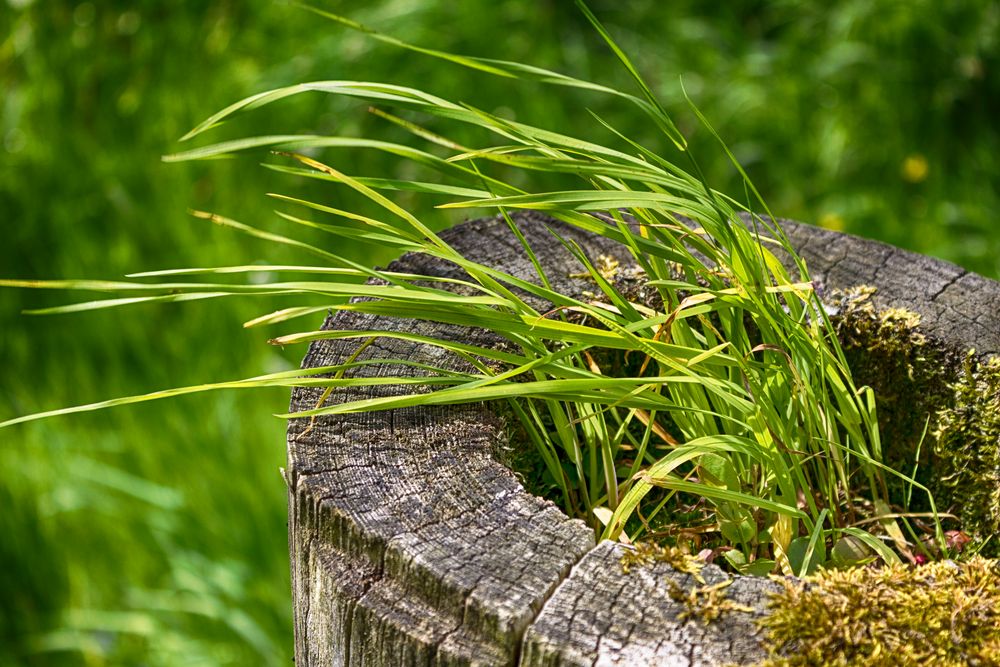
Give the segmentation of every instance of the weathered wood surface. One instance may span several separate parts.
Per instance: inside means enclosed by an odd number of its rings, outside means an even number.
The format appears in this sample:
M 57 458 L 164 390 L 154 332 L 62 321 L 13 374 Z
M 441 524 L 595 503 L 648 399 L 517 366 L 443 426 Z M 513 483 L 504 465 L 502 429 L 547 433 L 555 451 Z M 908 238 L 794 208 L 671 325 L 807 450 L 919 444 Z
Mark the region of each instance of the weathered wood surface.
M 668 565 L 626 575 L 616 563 L 618 546 L 595 545 L 591 531 L 549 503 L 529 495 L 500 462 L 506 442 L 502 422 L 483 406 L 411 409 L 319 419 L 311 430 L 304 419 L 290 422 L 288 443 L 289 529 L 295 615 L 296 662 L 299 667 L 327 665 L 569 665 L 620 664 L 706 665 L 749 662 L 761 656 L 750 614 L 730 613 L 708 628 L 696 621 L 679 622 L 666 583 Z M 924 331 L 960 349 L 975 345 L 982 352 L 1000 351 L 1000 334 L 981 310 L 1000 311 L 998 284 L 944 263 L 886 246 L 789 222 L 783 224 L 826 290 L 864 284 L 877 285 L 879 306 L 903 306 L 924 314 Z M 533 267 L 502 220 L 486 219 L 465 224 L 443 235 L 466 255 L 532 280 Z M 593 286 L 569 276 L 582 270 L 544 228 L 553 222 L 538 214 L 524 213 L 515 217 L 559 290 L 578 293 Z M 323 325 L 330 328 L 406 330 L 482 343 L 498 339 L 483 331 L 342 312 Z M 383 339 L 363 352 L 361 358 L 407 358 L 455 368 L 461 364 L 450 355 L 430 346 Z M 312 344 L 303 364 L 307 367 L 338 364 L 355 351 L 358 341 L 323 341 Z M 603 254 L 626 259 L 620 246 L 561 226 L 559 232 L 578 241 L 592 257 Z M 396 270 L 443 276 L 459 275 L 456 268 L 409 255 L 393 265 Z M 762 608 L 766 581 L 740 579 L 731 586 L 731 596 Z M 315 407 L 320 390 L 295 390 L 292 410 Z M 330 401 L 348 400 L 394 389 L 336 391 Z M 398 374 L 400 369 L 374 365 L 363 371 L 377 375 Z

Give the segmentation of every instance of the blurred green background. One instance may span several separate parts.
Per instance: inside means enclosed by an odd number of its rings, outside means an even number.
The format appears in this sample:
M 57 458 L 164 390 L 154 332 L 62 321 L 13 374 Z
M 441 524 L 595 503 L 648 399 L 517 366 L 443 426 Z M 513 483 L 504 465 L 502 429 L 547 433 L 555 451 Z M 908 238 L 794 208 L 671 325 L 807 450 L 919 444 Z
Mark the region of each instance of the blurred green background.
M 201 119 L 232 101 L 267 88 L 312 79 L 380 80 L 421 86 L 434 93 L 568 133 L 606 138 L 584 109 L 589 107 L 656 150 L 668 147 L 642 119 L 613 99 L 491 78 L 386 47 L 287 4 L 265 0 L 118 1 L 0 0 L 0 225 L 0 275 L 21 278 L 78 277 L 116 278 L 131 271 L 186 266 L 311 260 L 187 217 L 186 208 L 202 208 L 279 230 L 264 192 L 276 190 L 352 206 L 364 205 L 319 182 L 303 183 L 256 166 L 264 154 L 231 161 L 163 165 L 159 156 L 180 149 L 177 139 Z M 684 106 L 677 77 L 731 146 L 777 214 L 888 241 L 953 261 L 994 278 L 1000 276 L 1000 234 L 995 225 L 1000 195 L 1000 4 L 986 1 L 850 2 L 591 0 L 592 7 L 636 60 L 690 139 L 714 186 L 738 194 L 739 181 Z M 287 665 L 292 656 L 285 514 L 283 423 L 270 416 L 285 406 L 284 391 L 213 395 L 36 423 L 0 433 L 0 665 Z M 220 301 L 45 318 L 21 316 L 21 309 L 68 302 L 69 295 L 2 290 L 0 302 L 0 418 L 125 394 L 291 368 L 304 350 L 266 347 L 269 331 L 241 329 L 242 322 L 279 304 Z M 630 83 L 569 0 L 368 0 L 320 4 L 404 39 L 457 52 L 525 61 L 627 89 Z M 313 132 L 400 138 L 398 131 L 366 113 L 363 105 L 315 95 L 287 101 L 241 118 L 212 139 L 249 134 Z M 347 173 L 414 178 L 413 168 L 382 155 L 339 153 L 327 158 Z M 339 252 L 383 264 L 390 257 L 368 249 L 338 247 Z M 421 209 L 438 226 L 455 221 Z M 403 197 L 414 210 L 429 202 Z

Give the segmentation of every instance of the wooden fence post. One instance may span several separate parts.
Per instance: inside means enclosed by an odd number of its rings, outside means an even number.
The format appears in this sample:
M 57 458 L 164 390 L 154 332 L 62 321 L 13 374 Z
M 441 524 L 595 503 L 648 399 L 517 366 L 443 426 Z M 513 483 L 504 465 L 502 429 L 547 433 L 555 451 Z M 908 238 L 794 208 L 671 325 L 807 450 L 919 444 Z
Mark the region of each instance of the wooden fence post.
M 690 578 L 663 564 L 625 574 L 618 563 L 623 547 L 610 543 L 596 544 L 591 530 L 550 503 L 528 494 L 502 462 L 507 444 L 503 421 L 483 405 L 410 409 L 318 419 L 311 429 L 305 419 L 291 421 L 288 436 L 289 535 L 295 615 L 295 654 L 298 667 L 337 665 L 570 665 L 619 664 L 710 665 L 753 661 L 763 656 L 754 620 L 775 584 L 760 578 L 737 577 L 728 596 L 759 610 L 754 613 L 729 613 L 707 627 L 698 620 L 677 621 L 680 605 L 670 598 L 667 577 L 687 586 Z M 879 307 L 899 306 L 921 313 L 921 332 L 956 351 L 974 347 L 983 355 L 1000 352 L 1000 285 L 952 265 L 877 243 L 790 222 L 781 222 L 825 292 L 867 283 L 878 288 L 874 298 Z M 591 256 L 606 255 L 628 261 L 621 247 L 530 212 L 514 216 L 558 289 L 574 295 L 593 287 L 575 276 L 581 269 L 544 228 L 548 224 L 580 243 Z M 501 219 L 471 220 L 443 235 L 469 257 L 533 280 L 533 267 Z M 326 328 L 410 331 L 485 344 L 499 339 L 484 331 L 345 312 L 326 320 Z M 362 358 L 404 358 L 452 368 L 463 363 L 437 348 L 384 337 L 363 351 Z M 361 342 L 356 339 L 313 342 L 303 366 L 331 366 L 348 358 Z M 421 256 L 406 256 L 393 265 L 394 270 L 458 277 L 459 269 Z M 399 387 L 335 391 L 331 402 L 400 391 Z M 301 389 L 293 392 L 292 410 L 314 408 L 321 390 Z M 375 375 L 401 372 L 373 364 L 358 371 Z M 710 583 L 727 576 L 711 565 L 704 573 Z

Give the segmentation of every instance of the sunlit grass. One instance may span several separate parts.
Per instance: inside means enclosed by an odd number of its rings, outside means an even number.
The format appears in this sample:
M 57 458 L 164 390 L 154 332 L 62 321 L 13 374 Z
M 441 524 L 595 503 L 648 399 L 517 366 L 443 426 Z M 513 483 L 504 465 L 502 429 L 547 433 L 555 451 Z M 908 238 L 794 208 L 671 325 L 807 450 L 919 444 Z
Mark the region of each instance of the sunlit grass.
M 403 407 L 509 400 L 537 450 L 567 512 L 589 521 L 603 538 L 633 542 L 652 532 L 652 524 L 701 533 L 740 572 L 803 574 L 824 563 L 843 539 L 861 540 L 874 556 L 893 563 L 924 545 L 906 540 L 886 490 L 884 466 L 872 391 L 854 386 L 842 352 L 801 259 L 789 274 L 768 246 L 796 256 L 761 197 L 726 146 L 721 146 L 744 179 L 745 201 L 726 196 L 708 186 L 682 134 L 628 58 L 584 4 L 578 6 L 625 67 L 642 94 L 635 95 L 519 63 L 452 55 L 409 45 L 325 12 L 319 13 L 384 41 L 487 74 L 607 93 L 637 107 L 676 147 L 682 166 L 611 129 L 624 144 L 623 150 L 513 121 L 409 87 L 376 82 L 332 81 L 302 84 L 252 96 L 212 116 L 185 136 L 192 139 L 234 116 L 304 92 L 322 92 L 415 111 L 487 131 L 502 143 L 472 148 L 381 110 L 378 115 L 449 155 L 383 141 L 310 135 L 278 135 L 226 141 L 167 157 L 168 161 L 207 159 L 263 147 L 365 197 L 383 210 L 379 218 L 279 194 L 278 201 L 334 216 L 341 224 L 320 223 L 279 212 L 284 221 L 358 241 L 419 252 L 460 267 L 469 278 L 448 281 L 465 292 L 459 296 L 427 277 L 381 271 L 343 258 L 314 244 L 259 229 L 216 214 L 194 212 L 198 217 L 276 244 L 301 249 L 339 267 L 328 278 L 374 278 L 371 283 L 261 281 L 251 284 L 192 282 L 4 281 L 0 286 L 87 290 L 129 295 L 38 310 L 49 315 L 143 303 L 243 296 L 318 296 L 327 303 L 281 309 L 251 323 L 286 321 L 328 308 L 486 328 L 508 338 L 516 352 L 421 339 L 455 353 L 471 365 L 466 373 L 417 364 L 422 374 L 372 378 L 350 373 L 362 360 L 314 370 L 306 377 L 296 371 L 141 395 L 19 417 L 0 425 L 216 389 L 307 386 L 333 388 L 388 384 L 436 389 L 321 406 L 285 417 L 307 417 Z M 600 293 L 591 301 L 555 292 L 530 246 L 506 212 L 513 209 L 539 209 L 568 224 L 622 243 L 660 299 L 659 309 L 629 300 L 578 246 L 554 234 L 545 242 L 565 244 Z M 402 190 L 450 197 L 440 208 L 498 208 L 536 267 L 538 284 L 460 255 L 414 213 L 380 192 Z M 453 183 L 353 177 L 300 151 L 325 148 L 382 150 L 436 172 Z M 490 171 L 491 166 L 583 178 L 583 188 L 530 193 Z M 641 366 L 622 376 L 606 376 L 592 358 L 607 349 L 641 356 Z M 303 332 L 274 339 L 280 345 L 331 338 L 375 339 L 381 334 L 369 332 Z M 258 272 L 249 266 L 145 273 L 145 277 Z M 684 520 L 672 517 L 700 497 L 705 506 Z M 557 310 L 542 312 L 519 292 L 541 299 Z M 740 208 L 750 212 L 748 227 L 736 215 Z M 714 134 L 706 118 L 692 105 L 701 124 Z M 309 267 L 287 267 L 279 272 L 310 272 Z M 389 359 L 401 369 L 413 363 Z M 638 452 L 625 463 L 622 452 Z M 855 527 L 861 517 L 870 529 Z

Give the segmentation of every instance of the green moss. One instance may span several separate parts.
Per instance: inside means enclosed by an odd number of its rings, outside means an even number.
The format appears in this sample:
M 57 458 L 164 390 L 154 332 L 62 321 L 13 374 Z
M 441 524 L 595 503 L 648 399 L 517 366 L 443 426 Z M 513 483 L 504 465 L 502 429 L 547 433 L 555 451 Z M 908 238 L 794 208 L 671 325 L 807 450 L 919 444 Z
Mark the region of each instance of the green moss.
M 1000 541 L 986 541 L 1000 530 L 1000 359 L 982 359 L 970 350 L 964 359 L 958 351 L 945 349 L 919 332 L 920 315 L 903 309 L 876 309 L 871 299 L 876 289 L 861 285 L 834 295 L 839 311 L 834 322 L 857 384 L 872 386 L 877 397 L 885 463 L 908 474 L 917 465 L 917 479 L 932 490 L 939 508 L 959 515 L 961 530 L 974 538 L 971 550 L 994 556 L 1000 555 Z M 903 482 L 897 480 L 893 495 L 899 499 Z M 930 509 L 916 505 L 910 509 Z
M 952 503 L 960 515 L 962 529 L 973 538 L 974 547 L 985 545 L 985 552 L 995 555 L 1000 549 L 998 541 L 986 542 L 1000 531 L 1000 410 L 1000 359 L 993 357 L 984 362 L 977 362 L 974 352 L 970 351 L 966 358 L 960 380 L 950 385 L 953 397 L 948 406 L 938 413 L 934 435 L 936 440 L 935 452 L 941 463 L 941 486 L 948 494 Z
M 673 580 L 668 580 L 671 598 L 683 606 L 682 610 L 677 616 L 677 620 L 682 622 L 691 619 L 698 619 L 706 626 L 721 617 L 725 613 L 732 612 L 753 613 L 754 609 L 745 605 L 740 604 L 728 598 L 726 589 L 733 583 L 733 579 L 726 579 L 715 584 L 698 586 L 686 589 Z
M 920 330 L 921 317 L 918 313 L 900 308 L 877 309 L 873 301 L 874 287 L 863 285 L 832 294 L 837 313 L 832 319 L 856 384 L 871 387 L 876 395 L 884 464 L 908 475 L 916 469 L 916 480 L 932 489 L 940 504 L 947 504 L 947 498 L 942 499 L 937 484 L 939 462 L 933 453 L 933 443 L 925 441 L 926 434 L 934 431 L 937 413 L 953 399 L 948 386 L 959 375 L 960 355 L 927 338 Z M 898 504 L 903 504 L 908 484 L 891 475 L 887 479 L 891 498 Z M 911 510 L 926 511 L 931 508 L 923 496 L 915 493 Z
M 872 387 L 877 398 L 880 430 L 884 447 L 885 462 L 891 467 L 909 473 L 917 460 L 917 449 L 929 420 L 951 397 L 946 385 L 956 374 L 957 363 L 953 355 L 925 337 L 919 330 L 920 314 L 900 308 L 876 309 L 872 299 L 876 289 L 869 286 L 859 286 L 833 295 L 839 312 L 833 321 L 856 383 Z M 922 448 L 918 472 L 923 472 L 928 483 L 931 447 Z
M 759 621 L 767 633 L 771 656 L 756 667 L 852 666 L 877 667 L 996 665 L 1000 649 L 1000 563 L 977 556 L 965 563 L 942 561 L 916 567 L 898 565 L 881 569 L 859 568 L 844 571 L 828 570 L 802 580 L 781 580 L 785 589 L 771 598 L 770 614 Z
M 692 575 L 699 583 L 704 583 L 700 573 L 705 565 L 704 561 L 674 546 L 662 546 L 647 542 L 642 542 L 627 550 L 621 559 L 622 570 L 628 574 L 633 566 L 647 567 L 659 562 L 669 563 L 676 571 Z

